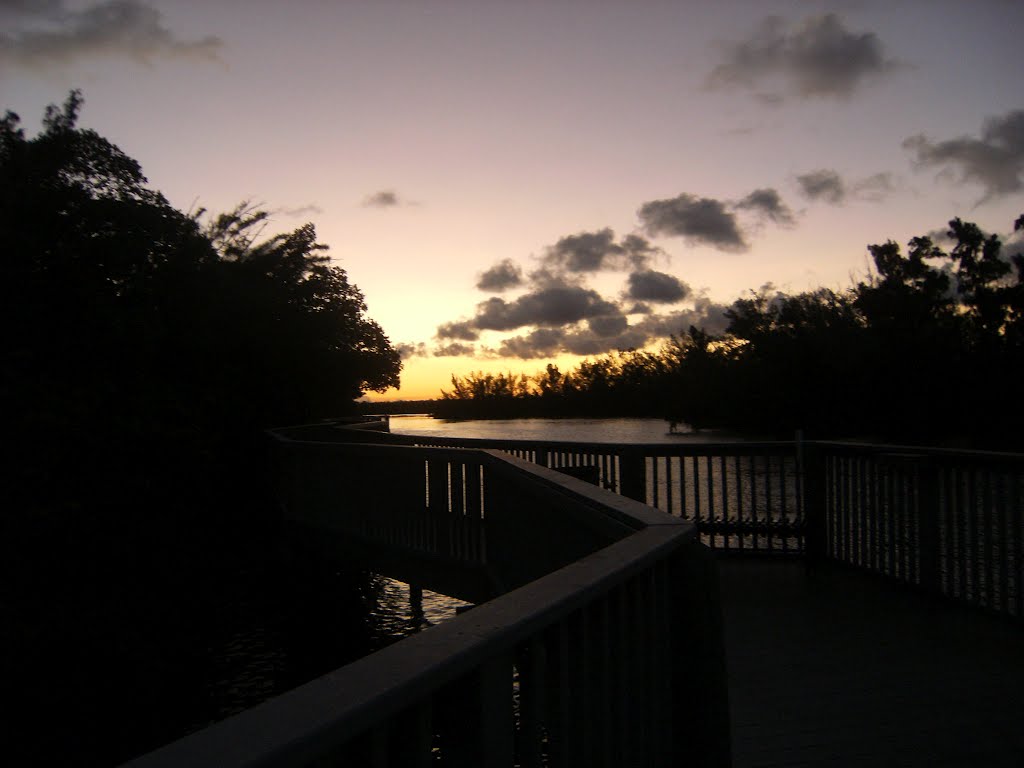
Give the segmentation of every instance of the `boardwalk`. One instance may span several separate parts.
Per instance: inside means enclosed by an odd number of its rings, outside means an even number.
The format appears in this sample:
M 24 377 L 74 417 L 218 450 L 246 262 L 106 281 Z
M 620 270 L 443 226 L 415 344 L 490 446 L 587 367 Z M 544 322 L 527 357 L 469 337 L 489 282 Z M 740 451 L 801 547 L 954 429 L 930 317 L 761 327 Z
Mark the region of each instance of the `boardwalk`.
M 721 560 L 721 574 L 735 768 L 773 766 L 1024 766 L 1024 626 L 895 588 L 872 577 L 832 567 L 810 575 L 800 562 Z

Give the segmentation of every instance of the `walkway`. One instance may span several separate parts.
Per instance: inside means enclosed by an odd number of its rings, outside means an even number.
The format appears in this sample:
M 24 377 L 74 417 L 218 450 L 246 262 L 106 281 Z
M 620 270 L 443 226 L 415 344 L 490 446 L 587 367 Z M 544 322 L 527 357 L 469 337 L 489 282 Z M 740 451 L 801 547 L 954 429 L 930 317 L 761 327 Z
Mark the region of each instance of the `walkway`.
M 762 766 L 1024 766 L 1024 626 L 933 600 L 855 572 L 831 567 L 809 575 L 801 562 L 720 560 L 735 768 Z

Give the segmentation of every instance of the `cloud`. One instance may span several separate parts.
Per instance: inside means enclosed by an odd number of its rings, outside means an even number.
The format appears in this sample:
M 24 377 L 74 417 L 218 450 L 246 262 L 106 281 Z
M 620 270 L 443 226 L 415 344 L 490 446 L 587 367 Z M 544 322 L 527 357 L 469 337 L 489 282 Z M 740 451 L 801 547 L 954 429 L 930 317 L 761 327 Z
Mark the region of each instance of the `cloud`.
M 594 334 L 599 337 L 604 338 L 621 335 L 628 327 L 628 319 L 622 314 L 613 314 L 589 318 L 587 324 L 588 329 Z
M 578 286 L 555 286 L 542 288 L 526 294 L 509 303 L 496 296 L 478 304 L 476 315 L 472 322 L 474 327 L 483 330 L 507 331 L 529 325 L 546 326 L 561 326 L 600 316 L 620 313 L 617 307 L 600 296 L 596 291 Z
M 796 180 L 804 197 L 812 201 L 819 201 L 834 205 L 840 205 L 851 199 L 869 202 L 879 202 L 889 197 L 896 189 L 892 173 L 882 172 L 848 183 L 833 169 L 818 169 L 798 176 Z
M 366 197 L 362 203 L 363 207 L 384 208 L 396 207 L 403 204 L 396 192 L 392 190 L 380 190 Z
M 441 324 L 437 329 L 436 337 L 440 339 L 454 339 L 464 341 L 476 341 L 479 337 L 479 333 L 475 328 L 472 321 L 458 321 Z
M 627 235 L 619 242 L 615 242 L 615 233 L 610 227 L 591 232 L 582 232 L 564 237 L 547 249 L 544 260 L 548 266 L 572 273 L 592 273 L 604 270 L 616 270 L 642 267 L 662 251 L 641 236 L 633 234 Z
M 896 188 L 891 173 L 881 172 L 855 182 L 852 187 L 853 193 L 858 199 L 873 202 L 879 202 L 890 196 Z
M 541 328 L 529 333 L 504 339 L 493 353 L 500 356 L 527 359 L 549 358 L 558 354 L 597 355 L 615 351 L 642 347 L 673 334 L 684 332 L 692 325 L 701 327 L 713 334 L 722 334 L 729 323 L 725 315 L 728 306 L 713 302 L 705 296 L 697 296 L 693 308 L 662 314 L 650 315 L 631 325 L 621 316 L 600 323 L 588 322 L 585 327 L 568 328 Z
M 471 344 L 465 344 L 457 342 L 452 343 L 435 348 L 432 353 L 434 357 L 445 357 L 468 356 L 473 356 L 476 352 L 475 347 Z
M 303 217 L 311 215 L 319 215 L 324 213 L 323 208 L 315 204 L 308 204 L 308 205 L 293 207 L 283 207 L 276 210 L 278 214 L 289 217 Z
M 833 204 L 840 204 L 845 200 L 847 192 L 844 182 L 838 173 L 829 169 L 820 169 L 795 177 L 802 193 L 807 199 L 814 201 L 820 200 Z
M 609 227 L 595 232 L 585 232 L 561 238 L 555 245 L 548 249 L 547 261 L 564 268 L 571 272 L 594 272 L 602 269 L 608 257 L 618 255 L 620 249 L 614 242 L 614 233 Z
M 426 345 L 422 342 L 416 343 L 396 343 L 395 348 L 402 360 L 405 360 L 414 357 L 422 357 L 427 355 Z
M 811 16 L 789 29 L 780 17 L 767 17 L 748 39 L 725 45 L 724 59 L 707 77 L 707 86 L 712 89 L 737 87 L 755 90 L 767 80 L 782 82 L 782 92 L 802 98 L 849 98 L 867 81 L 887 74 L 903 65 L 893 59 L 886 58 L 881 41 L 873 32 L 855 33 L 845 28 L 843 21 L 835 13 L 819 16 Z M 778 103 L 784 94 L 776 92 L 754 92 L 758 98 L 769 103 Z
M 674 303 L 682 300 L 691 294 L 691 290 L 689 286 L 674 276 L 661 272 L 650 270 L 632 272 L 628 279 L 627 297 L 639 301 L 647 301 L 659 303 Z
M 674 198 L 650 201 L 642 204 L 638 213 L 645 231 L 651 236 L 665 235 L 681 237 L 693 243 L 708 245 L 726 251 L 743 251 L 749 248 L 740 231 L 734 214 L 727 210 L 724 202 L 715 199 L 699 197 L 684 193 Z
M 68 9 L 63 2 L 32 2 L 4 0 L 0 6 L 4 19 L 11 19 L 6 32 L 0 34 L 0 63 L 27 68 L 38 68 L 101 56 L 127 56 L 147 63 L 156 58 L 191 58 L 219 60 L 218 53 L 223 44 L 219 37 L 209 36 L 194 40 L 181 40 L 164 25 L 160 11 L 139 0 L 108 0 L 87 5 L 79 9 Z
M 496 292 L 502 292 L 510 288 L 521 285 L 523 281 L 522 271 L 520 267 L 512 262 L 511 259 L 504 259 L 481 274 L 476 284 L 477 288 L 483 291 Z
M 508 357 L 524 359 L 532 359 L 555 356 L 563 349 L 565 333 L 561 328 L 540 328 L 528 334 L 504 339 L 496 350 L 496 354 L 502 357 Z
M 979 184 L 986 191 L 981 202 L 1019 192 L 1024 188 L 1022 177 L 1024 170 L 1024 110 L 1014 110 L 1003 115 L 988 118 L 982 128 L 981 139 L 967 136 L 936 142 L 921 134 L 907 138 L 903 143 L 903 147 L 913 153 L 913 162 L 920 167 L 934 167 L 954 174 L 959 173 L 959 181 Z
M 795 218 L 791 210 L 782 200 L 777 190 L 770 188 L 761 188 L 755 190 L 735 204 L 735 208 L 743 210 L 751 210 L 776 224 L 783 226 L 792 226 L 795 222 Z

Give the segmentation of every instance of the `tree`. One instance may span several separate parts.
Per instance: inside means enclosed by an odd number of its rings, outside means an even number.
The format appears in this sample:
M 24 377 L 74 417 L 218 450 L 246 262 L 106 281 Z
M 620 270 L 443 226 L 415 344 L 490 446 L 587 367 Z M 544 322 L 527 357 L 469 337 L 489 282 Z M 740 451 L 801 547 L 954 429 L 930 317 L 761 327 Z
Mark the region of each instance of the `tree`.
M 100 484 L 103 493 L 131 497 L 160 471 L 141 459 L 142 449 L 177 452 L 204 463 L 202 456 L 234 457 L 240 444 L 253 445 L 264 427 L 344 413 L 363 392 L 397 386 L 401 361 L 380 327 L 367 317 L 363 296 L 341 268 L 330 265 L 312 224 L 261 240 L 268 215 L 247 205 L 212 219 L 180 212 L 149 185 L 138 163 L 96 132 L 76 126 L 83 98 L 74 90 L 61 107 L 48 107 L 40 134 L 28 139 L 11 111 L 0 122 L 0 283 L 3 294 L 0 336 L 5 362 L 0 382 L 6 402 L 18 404 L 8 423 L 11 434 L 32 444 L 20 468 L 27 487 L 53 487 L 40 478 L 59 465 L 81 477 L 73 493 L 89 495 L 87 486 Z M 112 476 L 105 467 L 120 461 L 148 466 Z

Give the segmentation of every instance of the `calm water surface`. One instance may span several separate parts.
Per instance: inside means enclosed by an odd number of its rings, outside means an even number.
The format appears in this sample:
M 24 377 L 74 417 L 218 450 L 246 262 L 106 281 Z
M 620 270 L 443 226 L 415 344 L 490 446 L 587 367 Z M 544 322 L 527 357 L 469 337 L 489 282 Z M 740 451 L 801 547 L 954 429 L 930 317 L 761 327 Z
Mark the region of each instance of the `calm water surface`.
M 741 439 L 734 434 L 716 430 L 695 432 L 686 425 L 678 425 L 676 434 L 670 434 L 668 421 L 658 419 L 619 418 L 601 419 L 543 419 L 475 420 L 443 420 L 420 414 L 391 416 L 391 431 L 397 434 L 473 438 L 575 441 L 583 442 L 632 443 L 724 442 Z

